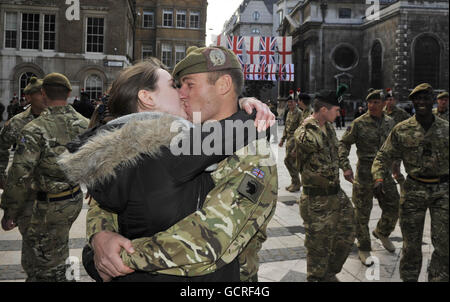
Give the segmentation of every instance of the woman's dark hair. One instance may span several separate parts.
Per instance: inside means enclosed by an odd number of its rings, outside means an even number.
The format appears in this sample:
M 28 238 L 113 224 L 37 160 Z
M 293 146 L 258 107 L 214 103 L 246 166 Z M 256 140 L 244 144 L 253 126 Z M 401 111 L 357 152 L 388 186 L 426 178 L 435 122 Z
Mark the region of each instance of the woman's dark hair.
M 157 58 L 149 58 L 123 70 L 112 84 L 111 89 L 109 93 L 110 97 L 108 104 L 110 114 L 115 117 L 122 116 L 138 112 L 138 102 L 139 104 L 138 93 L 141 90 L 145 90 L 154 91 L 157 87 L 156 85 L 158 81 L 158 69 L 167 69 Z

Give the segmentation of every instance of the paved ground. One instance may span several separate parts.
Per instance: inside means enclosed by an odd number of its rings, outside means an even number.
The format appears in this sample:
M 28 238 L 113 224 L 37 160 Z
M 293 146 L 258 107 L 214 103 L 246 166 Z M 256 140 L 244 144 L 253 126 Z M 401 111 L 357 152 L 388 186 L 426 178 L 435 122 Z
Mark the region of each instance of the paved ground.
M 268 227 L 268 238 L 259 254 L 261 262 L 259 274 L 260 281 L 267 282 L 306 282 L 306 250 L 304 246 L 304 229 L 297 202 L 300 193 L 289 193 L 284 188 L 290 184 L 290 177 L 283 163 L 285 152 L 284 148 L 278 148 L 274 141 L 273 148 L 277 150 L 279 178 L 279 198 L 275 215 Z M 396 248 L 395 253 L 388 253 L 377 239 L 372 238 L 373 255 L 377 263 L 371 268 L 364 267 L 358 258 L 356 246 L 353 250 L 346 262 L 342 271 L 338 276 L 341 281 L 350 282 L 400 282 L 398 269 L 402 245 L 402 237 L 398 224 L 391 237 Z M 21 237 L 17 228 L 9 232 L 0 231 L 0 281 L 24 281 L 25 275 L 20 264 Z M 81 252 L 85 242 L 85 220 L 87 209 L 86 202 L 70 233 L 70 255 L 76 257 L 81 260 Z M 430 222 L 429 215 L 427 215 L 422 248 L 423 254 L 423 266 L 419 281 L 426 281 L 426 268 L 429 262 L 432 250 L 430 235 Z M 381 211 L 375 199 L 369 226 L 372 231 L 381 215 Z M 352 189 L 351 184 L 345 181 L 341 172 L 341 185 L 350 198 Z M 85 282 L 92 281 L 83 269 L 80 260 L 80 281 Z M 356 152 L 353 146 L 350 157 L 354 172 L 355 171 L 356 159 Z M 343 134 L 344 130 L 337 130 L 338 138 Z M 279 127 L 278 131 L 281 137 L 283 127 Z M 4 216 L 0 209 L 0 217 Z

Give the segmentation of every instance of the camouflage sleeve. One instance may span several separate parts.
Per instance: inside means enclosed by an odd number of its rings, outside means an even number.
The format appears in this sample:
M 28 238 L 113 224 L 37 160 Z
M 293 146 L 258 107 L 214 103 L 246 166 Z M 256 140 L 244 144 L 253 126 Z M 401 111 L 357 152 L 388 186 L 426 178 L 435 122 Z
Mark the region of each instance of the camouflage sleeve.
M 348 157 L 350 153 L 352 144 L 355 144 L 357 139 L 357 127 L 354 122 L 352 125 L 346 129 L 346 131 L 339 142 L 338 153 L 340 165 L 340 167 L 343 171 L 350 170 L 351 170 L 351 166 Z
M 28 129 L 26 126 L 22 131 L 17 142 L 17 146 L 12 164 L 8 173 L 5 189 L 2 195 L 2 208 L 5 209 L 5 215 L 9 218 L 16 220 L 29 196 L 29 186 L 33 179 L 34 170 L 38 163 L 41 154 L 40 149 L 41 139 L 41 135 L 37 127 Z
M 395 131 L 395 127 L 391 132 L 381 148 L 378 152 L 374 160 L 371 170 L 372 175 L 374 180 L 379 179 L 384 179 L 386 174 L 390 173 L 392 166 L 393 162 L 400 160 L 400 147 L 396 130 Z
M 312 153 L 316 151 L 318 147 L 317 142 L 314 136 L 309 130 L 309 126 L 307 125 L 303 125 L 298 129 L 297 129 L 294 135 L 296 141 L 296 145 L 300 152 L 303 153 L 308 154 Z
M 118 232 L 118 225 L 117 214 L 112 213 L 100 208 L 99 204 L 92 198 L 89 203 L 89 208 L 86 217 L 86 237 L 90 243 L 93 236 L 101 231 L 105 231 Z
M 17 133 L 14 133 L 13 129 L 12 129 L 9 121 L 7 121 L 3 127 L 0 132 L 0 176 L 6 176 L 6 172 L 5 172 L 8 164 L 9 158 L 10 155 L 9 150 L 11 147 L 15 142 L 17 138 Z
M 125 264 L 134 269 L 177 275 L 192 276 L 210 273 L 235 259 L 262 226 L 268 222 L 276 205 L 278 182 L 276 165 L 270 150 L 267 156 L 255 155 L 249 155 L 249 150 L 247 146 L 221 162 L 218 168 L 212 175 L 216 186 L 208 195 L 202 208 L 174 225 L 167 230 L 149 238 L 140 238 L 132 241 L 136 252 L 130 255 L 123 250 L 121 256 Z M 248 263 L 254 262 L 258 251 L 248 251 Z M 264 139 L 259 141 L 266 144 Z

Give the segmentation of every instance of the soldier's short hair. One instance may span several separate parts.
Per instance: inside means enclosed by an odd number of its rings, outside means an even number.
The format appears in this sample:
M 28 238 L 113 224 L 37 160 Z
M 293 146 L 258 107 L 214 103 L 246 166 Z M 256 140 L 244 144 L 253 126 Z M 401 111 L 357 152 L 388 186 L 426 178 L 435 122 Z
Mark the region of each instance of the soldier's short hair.
M 157 58 L 150 58 L 152 59 L 145 60 L 123 70 L 112 84 L 110 92 L 109 106 L 110 114 L 116 117 L 122 116 L 138 112 L 138 105 L 139 103 L 138 94 L 140 90 L 146 90 L 153 91 L 157 88 L 158 76 L 157 69 L 167 69 Z
M 313 108 L 315 113 L 319 112 L 322 107 L 324 107 L 329 110 L 334 106 L 334 105 L 324 102 L 318 99 L 315 99 L 313 103 Z
M 239 96 L 242 92 L 244 85 L 244 77 L 243 73 L 241 69 L 227 69 L 229 70 L 225 70 L 210 72 L 208 72 L 208 83 L 212 85 L 214 85 L 219 78 L 225 75 L 229 75 L 232 79 L 232 80 L 234 87 L 234 91 L 236 94 L 236 96 Z
M 43 85 L 42 88 L 47 96 L 49 100 L 65 100 L 68 98 L 70 91 L 69 89 L 63 86 L 59 85 Z

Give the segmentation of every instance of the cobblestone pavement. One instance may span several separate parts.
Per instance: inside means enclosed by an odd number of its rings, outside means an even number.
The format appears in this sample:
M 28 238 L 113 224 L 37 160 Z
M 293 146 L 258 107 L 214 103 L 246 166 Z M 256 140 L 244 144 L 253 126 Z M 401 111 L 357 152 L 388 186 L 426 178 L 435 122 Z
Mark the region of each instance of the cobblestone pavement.
M 268 227 L 268 238 L 259 254 L 260 260 L 259 280 L 263 282 L 306 282 L 306 250 L 304 246 L 305 233 L 302 220 L 299 213 L 298 200 L 300 193 L 290 193 L 284 189 L 290 184 L 290 178 L 283 162 L 286 149 L 277 147 L 277 142 L 273 141 L 272 148 L 276 150 L 279 175 L 279 196 L 276 212 Z M 396 249 L 394 253 L 387 252 L 381 245 L 380 241 L 372 237 L 373 256 L 375 256 L 375 265 L 370 268 L 365 267 L 359 260 L 355 246 L 338 277 L 343 282 L 401 282 L 398 269 L 402 245 L 402 237 L 398 223 L 391 237 Z M 24 281 L 25 275 L 20 264 L 21 237 L 17 229 L 7 232 L 0 230 L 0 281 Z M 80 259 L 80 282 L 91 282 L 92 280 L 86 273 L 81 264 L 81 255 L 82 249 L 85 244 L 85 219 L 88 207 L 86 200 L 82 210 L 70 232 L 70 255 Z M 430 237 L 430 218 L 427 214 L 425 226 L 422 249 L 423 255 L 423 265 L 419 281 L 426 282 L 426 268 L 428 264 L 433 250 Z M 381 211 L 375 199 L 369 226 L 372 231 L 381 215 Z M 352 185 L 345 181 L 341 172 L 341 186 L 351 199 Z M 355 147 L 351 149 L 350 159 L 354 172 L 357 159 Z M 283 130 L 283 126 L 279 126 L 278 133 L 280 139 Z M 338 137 L 342 136 L 344 130 L 337 130 Z M 1 218 L 4 215 L 0 209 Z

